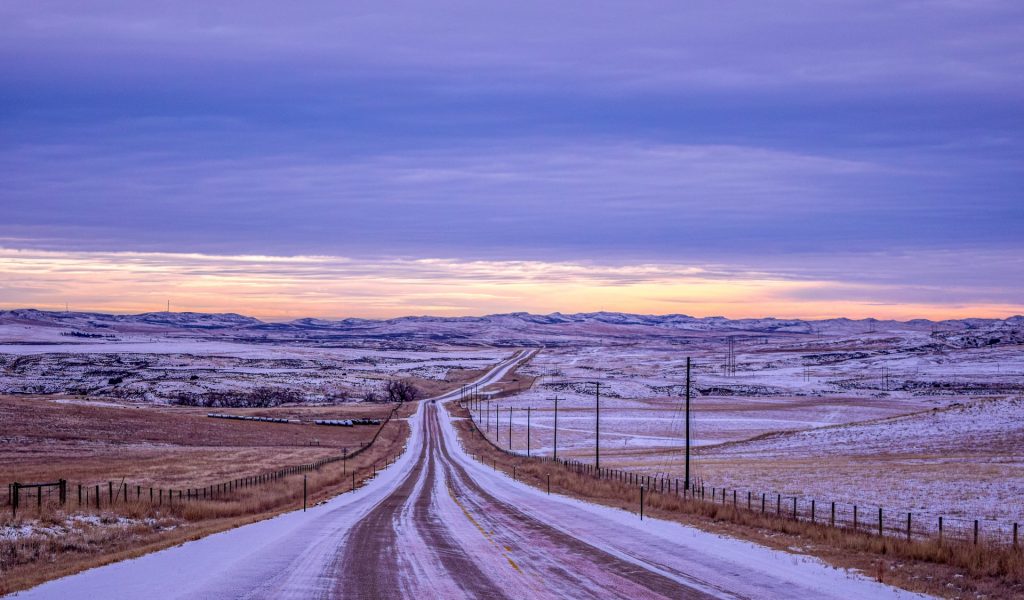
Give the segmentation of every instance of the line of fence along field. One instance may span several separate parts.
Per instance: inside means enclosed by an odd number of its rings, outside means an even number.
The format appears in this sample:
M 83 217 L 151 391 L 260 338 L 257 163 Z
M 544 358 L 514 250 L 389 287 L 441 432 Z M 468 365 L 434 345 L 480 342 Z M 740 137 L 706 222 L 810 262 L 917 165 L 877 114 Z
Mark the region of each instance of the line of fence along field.
M 149 486 L 122 481 L 116 482 L 70 484 L 65 478 L 50 482 L 29 483 L 15 482 L 7 484 L 6 497 L 1 505 L 10 507 L 12 516 L 17 516 L 18 512 L 33 509 L 40 511 L 45 506 L 54 506 L 99 510 L 128 504 L 145 502 L 155 507 L 171 507 L 192 502 L 230 500 L 241 490 L 280 482 L 290 476 L 309 473 L 330 464 L 351 460 L 366 452 L 376 443 L 384 428 L 400 408 L 396 406 L 380 424 L 372 439 L 351 452 L 345 451 L 339 456 L 329 457 L 310 462 L 200 486 Z M 351 489 L 357 489 L 358 483 L 355 469 L 351 473 Z M 372 475 L 376 475 L 378 462 L 370 464 Z M 383 460 L 390 465 L 391 456 Z
M 772 517 L 843 529 L 854 532 L 912 540 L 934 540 L 1020 548 L 1020 523 L 983 518 L 970 519 L 917 513 L 913 511 L 888 509 L 874 505 L 838 502 L 775 492 L 758 492 L 754 490 L 709 486 L 700 478 L 692 480 L 688 489 L 683 479 L 601 467 L 573 459 L 553 458 L 554 462 L 564 469 L 584 476 L 613 481 L 636 488 L 641 516 L 646 493 L 649 502 L 651 494 L 673 495 L 683 500 L 711 503 Z M 503 447 L 490 438 L 474 419 L 474 430 L 495 450 L 517 458 L 541 458 Z

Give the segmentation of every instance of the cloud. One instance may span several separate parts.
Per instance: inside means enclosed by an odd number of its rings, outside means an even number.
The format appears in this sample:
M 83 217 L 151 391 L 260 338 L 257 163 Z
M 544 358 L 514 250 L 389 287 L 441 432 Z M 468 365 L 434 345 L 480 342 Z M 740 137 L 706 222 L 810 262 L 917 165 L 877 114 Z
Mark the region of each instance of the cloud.
M 292 257 L 121 252 L 59 252 L 0 248 L 0 307 L 61 308 L 66 301 L 77 310 L 140 312 L 158 310 L 168 298 L 178 310 L 245 313 L 275 320 L 303 317 L 391 317 L 412 314 L 469 315 L 525 310 L 534 312 L 614 310 L 643 313 L 686 313 L 700 315 L 803 317 L 850 316 L 901 317 L 1004 316 L 1024 311 L 1024 306 L 1014 299 L 971 297 L 966 288 L 956 294 L 920 297 L 910 285 L 853 284 L 723 266 L 520 261 L 466 261 L 451 259 L 365 259 L 325 256 L 296 256 Z
M 311 2 L 299 7 L 270 2 L 249 3 L 243 11 L 193 1 L 168 5 L 117 3 L 84 6 L 71 2 L 7 4 L 0 15 L 6 24 L 3 50 L 15 50 L 25 58 L 6 69 L 33 78 L 32 69 L 76 75 L 75 66 L 97 74 L 129 73 L 148 80 L 145 64 L 158 66 L 172 86 L 178 72 L 241 75 L 252 79 L 257 70 L 299 82 L 305 79 L 385 72 L 406 77 L 424 76 L 450 89 L 532 89 L 573 84 L 608 90 L 774 89 L 797 85 L 957 88 L 1020 89 L 1022 22 L 1019 2 L 960 3 L 943 1 L 833 2 L 826 5 L 794 1 L 721 3 L 706 1 L 682 4 L 665 0 L 615 4 L 527 2 L 500 5 L 457 2 Z
M 790 251 L 819 251 L 943 243 L 1012 240 L 1012 221 L 1022 209 L 998 194 L 987 199 L 985 212 L 950 200 L 946 173 L 909 166 L 737 145 L 658 144 L 595 139 L 585 143 L 538 138 L 494 143 L 465 143 L 442 148 L 338 156 L 327 148 L 243 157 L 189 157 L 187 145 L 150 153 L 127 153 L 101 146 L 25 146 L 0 157 L 6 212 L 0 236 L 39 239 L 38 248 L 194 251 L 236 254 L 423 255 L 549 259 L 625 256 L 653 260 Z

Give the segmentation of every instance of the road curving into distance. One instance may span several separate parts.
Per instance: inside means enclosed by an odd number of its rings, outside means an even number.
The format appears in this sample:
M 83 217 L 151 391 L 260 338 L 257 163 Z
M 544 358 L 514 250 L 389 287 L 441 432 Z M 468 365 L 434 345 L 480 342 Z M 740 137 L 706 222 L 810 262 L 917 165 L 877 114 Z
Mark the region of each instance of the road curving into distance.
M 439 403 L 459 397 L 457 391 L 421 403 L 412 420 L 408 448 L 396 463 L 360 490 L 340 495 L 306 512 L 293 512 L 137 558 L 52 581 L 17 595 L 21 598 L 246 598 L 305 599 L 313 598 L 629 598 L 906 598 L 919 597 L 828 566 L 814 559 L 776 551 L 655 519 L 640 520 L 632 513 L 541 492 L 473 460 L 459 446 L 451 418 Z M 495 367 L 477 382 L 484 385 L 497 381 L 528 355 L 520 351 Z

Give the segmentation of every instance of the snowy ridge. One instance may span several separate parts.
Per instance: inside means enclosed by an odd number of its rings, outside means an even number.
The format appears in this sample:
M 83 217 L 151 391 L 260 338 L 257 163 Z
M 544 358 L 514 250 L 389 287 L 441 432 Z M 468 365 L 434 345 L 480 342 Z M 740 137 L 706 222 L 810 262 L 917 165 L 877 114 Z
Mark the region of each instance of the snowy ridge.
M 932 335 L 958 347 L 973 347 L 1001 343 L 1021 343 L 1024 339 L 1024 317 L 1016 316 L 1005 319 L 971 319 L 936 321 L 917 319 L 905 322 L 870 319 L 853 320 L 844 318 L 812 320 L 764 318 L 732 319 L 721 317 L 698 318 L 680 314 L 646 315 L 612 312 L 537 315 L 523 312 L 463 317 L 410 316 L 383 320 L 349 318 L 338 320 L 305 318 L 284 322 L 270 322 L 232 313 L 220 314 L 165 312 L 125 315 L 16 309 L 0 311 L 0 343 L 21 341 L 11 334 L 11 327 L 63 329 L 64 336 L 128 333 L 156 333 L 198 336 L 257 337 L 263 335 L 370 337 L 384 338 L 404 336 L 440 340 L 452 339 L 499 340 L 510 343 L 527 342 L 548 336 L 594 336 L 665 335 L 673 332 L 758 334 L 849 335 L 887 331 L 918 332 Z

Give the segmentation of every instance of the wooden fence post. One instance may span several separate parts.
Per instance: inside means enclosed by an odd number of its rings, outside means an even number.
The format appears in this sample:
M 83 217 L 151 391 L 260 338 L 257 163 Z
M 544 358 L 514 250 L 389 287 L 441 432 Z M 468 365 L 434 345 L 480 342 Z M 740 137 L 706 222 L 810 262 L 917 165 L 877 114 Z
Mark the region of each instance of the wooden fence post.
M 907 515 L 907 529 L 906 533 L 907 537 L 907 541 L 911 541 L 911 524 L 912 516 L 910 512 L 908 512 Z
M 303 480 L 303 512 L 306 512 L 307 502 L 307 477 L 308 476 L 304 475 Z
M 640 489 L 640 520 L 643 521 L 644 498 L 644 491 L 645 489 L 643 484 L 641 484 Z
M 942 542 L 943 538 L 943 517 L 939 515 L 938 530 L 938 534 L 940 543 Z
M 883 535 L 883 514 L 882 507 L 879 507 L 878 512 L 878 535 L 881 536 Z
M 974 545 L 977 545 L 979 536 L 979 522 L 976 518 L 974 521 L 974 530 L 973 541 Z

